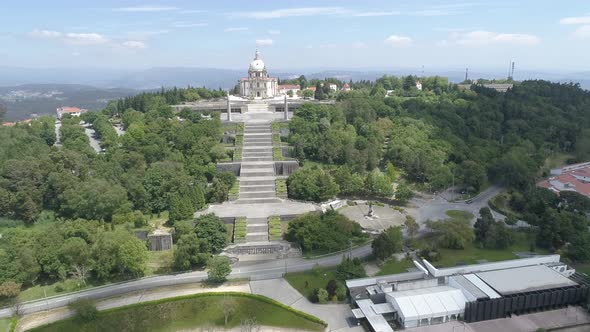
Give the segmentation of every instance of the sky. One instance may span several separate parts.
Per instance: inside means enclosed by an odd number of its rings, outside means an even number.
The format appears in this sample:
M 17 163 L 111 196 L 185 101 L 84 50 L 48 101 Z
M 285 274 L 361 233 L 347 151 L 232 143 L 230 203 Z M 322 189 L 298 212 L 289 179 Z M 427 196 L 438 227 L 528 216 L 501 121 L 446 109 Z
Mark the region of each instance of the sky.
M 189 1 L 185 0 L 124 1 L 36 0 L 1 0 L 0 9 L 0 65 L 26 67 L 61 67 L 124 68 L 177 67 L 181 66 L 237 69 L 246 68 L 258 47 L 269 70 L 310 68 L 391 69 L 423 68 L 427 69 L 456 69 L 468 67 L 472 69 L 507 68 L 510 61 L 515 61 L 518 68 L 552 71 L 590 71 L 590 1 L 586 0 L 484 0 L 447 1 L 437 0 L 408 1 L 391 0 L 341 1 L 321 0 L 248 0 Z

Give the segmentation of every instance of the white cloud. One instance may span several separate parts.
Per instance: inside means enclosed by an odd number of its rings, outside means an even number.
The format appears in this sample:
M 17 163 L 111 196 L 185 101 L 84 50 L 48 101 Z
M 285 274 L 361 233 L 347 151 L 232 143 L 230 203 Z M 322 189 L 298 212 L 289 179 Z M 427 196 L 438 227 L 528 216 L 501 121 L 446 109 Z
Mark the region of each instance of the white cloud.
M 308 16 L 331 15 L 335 15 L 342 14 L 350 12 L 340 7 L 302 7 L 300 8 L 290 8 L 267 11 L 243 12 L 233 13 L 232 16 L 249 18 L 258 19 L 271 19 L 276 18 L 295 17 Z
M 465 33 L 452 33 L 450 39 L 455 43 L 461 45 L 479 45 L 502 44 L 525 45 L 530 46 L 539 44 L 541 40 L 538 36 L 527 34 L 501 33 L 480 30 L 476 30 Z
M 186 28 L 199 27 L 203 27 L 208 26 L 208 23 L 202 23 L 204 22 L 198 23 L 180 22 L 174 22 L 172 26 L 176 28 Z
M 272 30 L 267 30 L 267 33 L 273 35 L 278 35 L 282 32 L 279 30 L 274 30 L 270 29 Z
M 560 24 L 565 25 L 587 24 L 590 24 L 590 15 L 586 16 L 576 17 L 571 17 L 563 18 L 560 20 Z
M 145 6 L 124 7 L 118 8 L 114 8 L 113 11 L 120 12 L 154 12 L 171 11 L 178 10 L 178 8 L 177 7 L 169 6 L 161 6 L 143 5 Z
M 272 43 L 274 43 L 272 39 L 259 39 L 257 40 L 256 41 L 256 45 L 259 46 L 269 46 L 274 44 Z
M 70 44 L 77 45 L 94 45 L 109 43 L 109 39 L 102 35 L 97 33 L 66 33 L 64 36 L 64 41 Z
M 387 38 L 386 38 L 384 42 L 389 45 L 396 46 L 408 46 L 412 44 L 412 40 L 410 37 L 394 35 L 392 35 Z
M 579 27 L 573 32 L 572 36 L 577 39 L 590 39 L 590 25 L 584 25 Z
M 361 17 L 370 17 L 389 16 L 394 16 L 401 15 L 401 12 L 397 11 L 370 11 L 368 12 L 362 12 L 356 13 L 352 16 Z
M 129 49 L 139 50 L 146 49 L 147 47 L 147 46 L 144 42 L 140 41 L 136 41 L 130 40 L 131 41 L 126 41 L 122 43 L 122 46 Z
M 145 40 L 158 35 L 166 34 L 170 32 L 169 30 L 141 30 L 137 31 L 131 31 L 127 32 L 127 37 L 132 40 Z
M 53 39 L 58 38 L 62 36 L 62 33 L 57 31 L 35 29 L 29 33 L 29 36 L 36 38 L 47 39 Z
M 230 27 L 225 29 L 224 32 L 237 32 L 246 31 L 250 29 L 246 27 Z

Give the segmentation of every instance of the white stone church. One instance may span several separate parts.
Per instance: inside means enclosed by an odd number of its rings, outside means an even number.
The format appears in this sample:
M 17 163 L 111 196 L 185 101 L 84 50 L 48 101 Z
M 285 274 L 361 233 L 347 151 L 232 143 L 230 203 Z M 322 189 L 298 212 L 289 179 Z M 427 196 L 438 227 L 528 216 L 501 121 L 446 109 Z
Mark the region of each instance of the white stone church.
M 242 97 L 250 99 L 261 99 L 272 98 L 278 95 L 278 78 L 269 77 L 267 70 L 258 50 L 256 50 L 254 59 L 250 64 L 248 72 L 248 77 L 240 79 L 240 92 Z

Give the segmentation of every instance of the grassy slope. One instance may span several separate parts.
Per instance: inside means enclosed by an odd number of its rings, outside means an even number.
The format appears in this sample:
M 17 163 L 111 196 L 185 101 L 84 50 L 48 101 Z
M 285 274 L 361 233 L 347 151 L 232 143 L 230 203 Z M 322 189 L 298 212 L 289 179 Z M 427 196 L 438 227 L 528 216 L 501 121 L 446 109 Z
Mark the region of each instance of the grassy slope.
M 84 323 L 74 319 L 69 319 L 61 321 L 32 330 L 35 331 L 57 331 L 62 332 L 77 331 L 148 331 L 161 332 L 176 331 L 208 326 L 224 326 L 223 306 L 224 296 L 220 294 L 201 294 L 201 295 L 137 305 L 100 312 L 97 320 Z M 293 328 L 300 330 L 322 331 L 325 327 L 276 304 L 250 297 L 230 295 L 229 299 L 233 304 L 235 309 L 228 322 L 228 328 L 239 326 L 243 319 L 255 317 L 259 325 Z
M 7 319 L 0 319 L 0 332 L 8 332 L 10 327 L 11 319 L 9 318 L 5 318 Z
M 386 260 L 380 267 L 380 271 L 376 274 L 379 276 L 393 274 L 408 272 L 407 271 L 408 268 L 414 267 L 413 261 L 404 259 L 400 261 L 394 258 Z
M 308 298 L 312 295 L 313 291 L 318 288 L 325 288 L 329 281 L 333 279 L 336 279 L 334 275 L 336 269 L 326 269 L 320 268 L 304 272 L 288 273 L 285 275 L 285 279 L 296 289 L 303 295 Z M 307 287 L 305 286 L 307 281 Z

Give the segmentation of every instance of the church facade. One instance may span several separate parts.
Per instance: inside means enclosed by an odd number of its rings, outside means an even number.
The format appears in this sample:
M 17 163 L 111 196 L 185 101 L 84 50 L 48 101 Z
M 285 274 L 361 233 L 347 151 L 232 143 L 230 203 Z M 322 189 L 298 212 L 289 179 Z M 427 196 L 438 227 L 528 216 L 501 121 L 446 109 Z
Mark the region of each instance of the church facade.
M 248 77 L 240 79 L 239 86 L 240 84 L 240 93 L 242 97 L 250 99 L 262 99 L 271 98 L 278 95 L 278 78 L 269 77 L 265 65 L 260 56 L 260 53 L 256 49 L 255 58 L 250 64 L 248 72 Z

